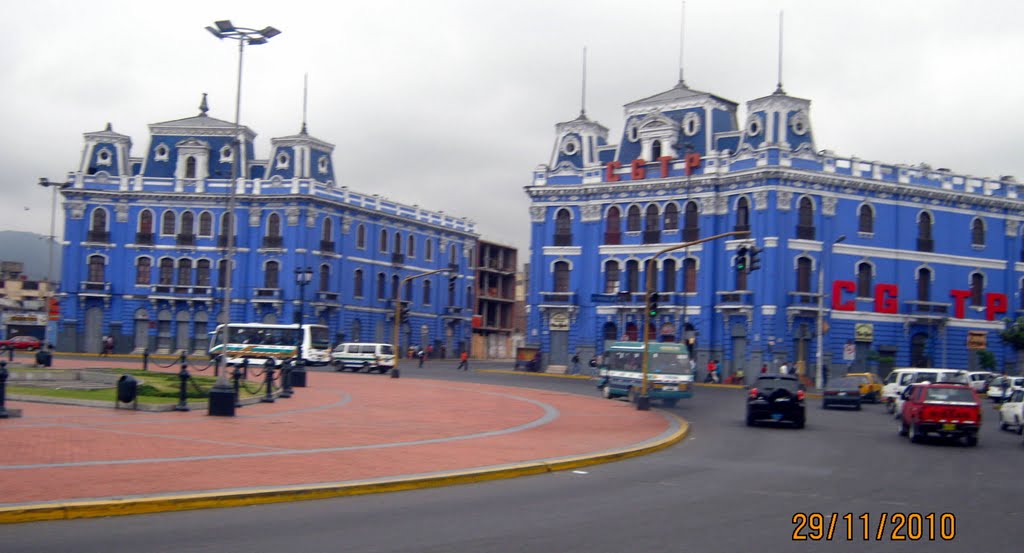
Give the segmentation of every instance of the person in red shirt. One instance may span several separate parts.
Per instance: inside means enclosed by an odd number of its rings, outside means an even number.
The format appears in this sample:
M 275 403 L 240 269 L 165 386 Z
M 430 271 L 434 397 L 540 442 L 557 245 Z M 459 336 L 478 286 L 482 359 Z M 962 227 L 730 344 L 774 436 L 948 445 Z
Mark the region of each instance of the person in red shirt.
M 465 351 L 463 351 L 460 356 L 460 362 L 457 367 L 457 371 L 459 369 L 463 370 L 468 371 L 468 353 Z

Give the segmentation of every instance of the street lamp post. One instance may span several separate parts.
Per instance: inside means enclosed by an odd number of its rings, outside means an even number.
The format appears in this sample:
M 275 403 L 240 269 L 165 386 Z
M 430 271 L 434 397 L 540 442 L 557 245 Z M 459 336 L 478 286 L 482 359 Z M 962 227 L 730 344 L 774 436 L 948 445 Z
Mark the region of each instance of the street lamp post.
M 244 165 L 240 165 L 241 150 L 240 145 L 240 109 L 244 48 L 246 44 L 253 45 L 265 44 L 268 40 L 281 32 L 275 28 L 268 26 L 260 30 L 235 26 L 228 20 L 215 21 L 215 26 L 207 26 L 206 29 L 218 39 L 229 39 L 238 41 L 238 65 L 236 91 L 236 100 L 234 124 L 234 135 L 231 143 L 232 149 L 231 179 L 228 187 L 227 210 L 227 218 L 228 228 L 224 229 L 226 240 L 224 287 L 224 303 L 225 325 L 222 329 L 221 344 L 227 344 L 227 326 L 231 321 L 230 307 L 232 300 L 232 278 L 235 243 L 235 192 L 239 176 L 244 177 Z M 220 356 L 216 370 L 219 375 Z
M 295 269 L 296 283 L 299 287 L 298 304 L 294 316 L 294 322 L 298 328 L 297 339 L 296 359 L 302 359 L 302 344 L 303 340 L 302 331 L 302 327 L 304 311 L 305 288 L 312 281 L 313 270 L 309 267 Z
M 825 295 L 824 286 L 824 281 L 826 265 L 826 256 L 823 249 L 819 266 L 818 277 L 818 308 L 817 327 L 816 331 L 817 339 L 815 386 L 820 389 L 823 383 L 823 356 L 824 340 L 823 336 L 824 332 L 824 299 Z M 846 235 L 841 235 L 831 244 L 833 246 L 842 242 L 846 239 Z M 832 254 L 831 247 L 828 255 Z
M 54 255 L 54 246 L 56 241 L 55 230 L 56 206 L 57 189 L 63 190 L 72 186 L 73 182 L 66 182 L 62 183 L 52 182 L 45 178 L 40 178 L 38 184 L 43 187 L 47 187 L 51 189 L 51 210 L 50 233 L 48 238 L 49 258 L 46 276 L 47 284 L 46 304 L 48 309 L 55 295 L 53 277 Z M 55 344 L 55 321 L 51 320 L 48 313 L 48 319 L 46 327 L 46 343 L 51 344 Z
M 399 333 L 400 334 L 401 317 L 403 300 L 400 299 L 401 293 L 405 288 L 407 283 L 419 278 L 443 272 L 450 273 L 452 269 L 446 268 L 421 273 L 409 276 L 404 278 L 399 285 L 397 294 L 394 300 L 394 312 L 393 331 L 395 354 L 395 360 L 393 369 L 397 369 L 401 358 Z

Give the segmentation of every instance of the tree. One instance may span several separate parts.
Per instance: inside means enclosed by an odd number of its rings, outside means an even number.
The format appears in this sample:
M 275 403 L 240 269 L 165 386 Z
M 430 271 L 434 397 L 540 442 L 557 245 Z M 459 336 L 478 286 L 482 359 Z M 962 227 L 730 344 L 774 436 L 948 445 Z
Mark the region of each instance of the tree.
M 1017 352 L 1017 360 L 1016 367 L 1019 374 L 1022 364 L 1024 364 L 1024 317 L 1019 317 L 1015 320 L 1007 319 L 1005 321 L 1006 327 L 999 334 L 1002 340 L 1011 346 Z
M 988 371 L 994 371 L 997 363 L 995 354 L 988 350 L 978 350 L 977 355 L 979 364 L 982 369 Z

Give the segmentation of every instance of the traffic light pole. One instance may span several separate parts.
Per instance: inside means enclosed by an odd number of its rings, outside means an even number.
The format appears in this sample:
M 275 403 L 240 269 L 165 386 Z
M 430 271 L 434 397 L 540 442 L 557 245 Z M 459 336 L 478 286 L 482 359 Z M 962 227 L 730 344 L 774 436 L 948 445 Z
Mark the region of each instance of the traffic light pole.
M 641 393 L 636 403 L 637 410 L 648 410 L 650 405 L 648 390 L 648 377 L 649 363 L 648 356 L 650 335 L 649 330 L 652 314 L 649 308 L 653 294 L 655 295 L 657 258 L 666 253 L 727 237 L 749 237 L 750 231 L 732 231 L 693 241 L 684 243 L 660 250 L 648 261 L 646 272 L 645 310 L 643 323 L 643 353 L 641 365 L 642 371 Z
M 398 369 L 399 361 L 401 357 L 399 332 L 400 334 L 401 319 L 403 300 L 399 299 L 408 282 L 423 277 L 444 272 L 452 272 L 447 268 L 421 273 L 407 277 L 402 280 L 394 298 L 395 307 L 394 314 L 394 323 L 393 327 L 394 331 L 394 336 L 395 357 L 394 368 Z

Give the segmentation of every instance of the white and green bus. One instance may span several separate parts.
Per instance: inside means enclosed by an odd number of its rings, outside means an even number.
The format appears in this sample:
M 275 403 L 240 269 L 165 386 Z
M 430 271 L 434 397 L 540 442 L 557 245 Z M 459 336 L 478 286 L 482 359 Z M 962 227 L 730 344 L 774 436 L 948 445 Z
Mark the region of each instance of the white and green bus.
M 694 376 L 686 346 L 676 343 L 648 342 L 648 360 L 647 387 L 648 397 L 659 400 L 666 406 L 675 406 L 678 400 L 693 397 Z M 640 342 L 614 342 L 605 351 L 602 364 L 599 368 L 598 387 L 607 399 L 626 396 L 633 400 L 641 393 L 643 376 L 642 367 L 644 344 Z
M 296 356 L 296 347 L 301 346 L 301 358 L 309 365 L 327 365 L 330 361 L 329 331 L 325 325 L 296 325 L 253 323 L 232 323 L 227 325 L 218 325 L 215 331 L 211 333 L 209 353 L 212 358 L 224 352 L 226 364 L 241 364 L 245 358 L 251 363 L 257 362 L 262 363 L 268 358 L 279 362 Z M 227 326 L 226 346 L 224 342 L 224 326 Z

